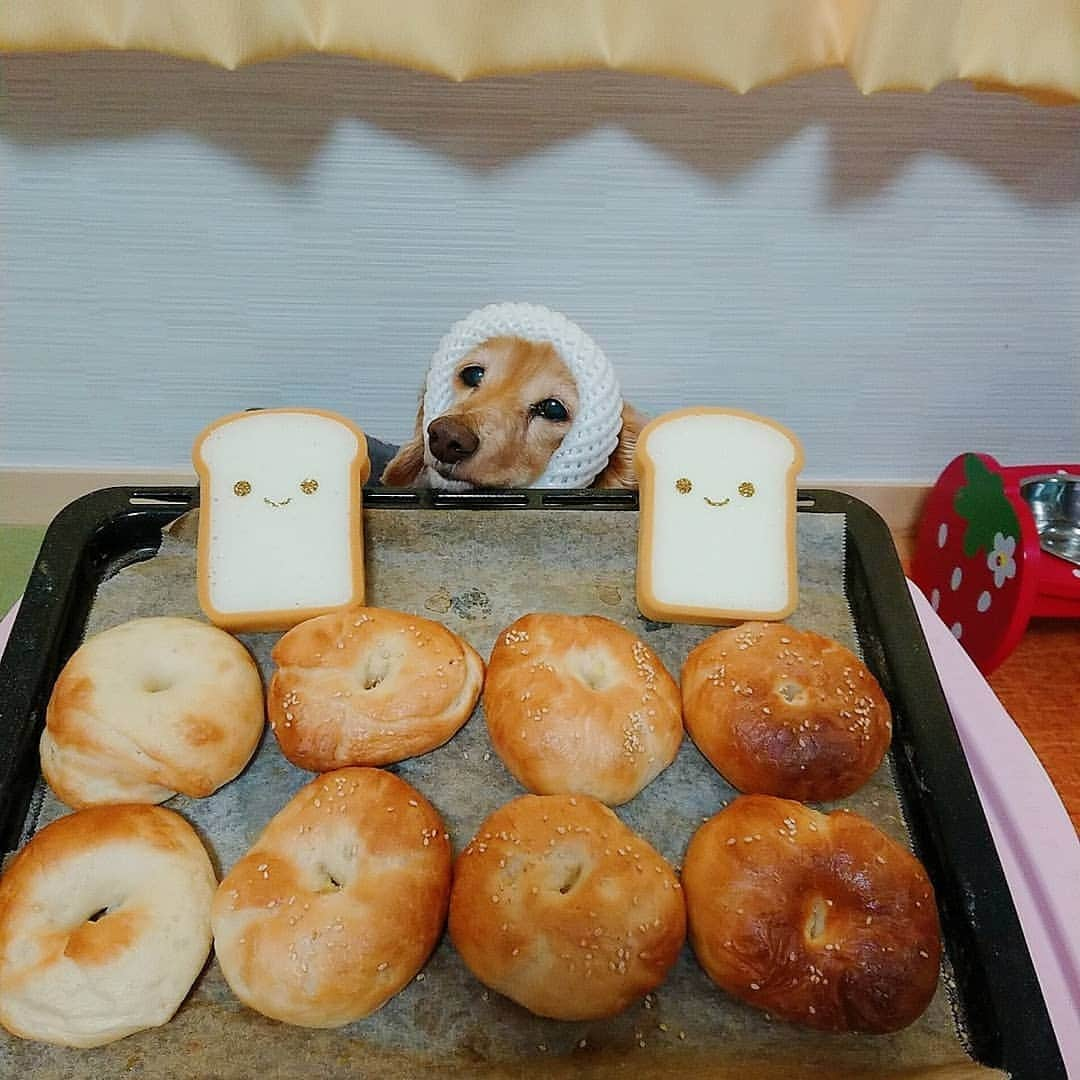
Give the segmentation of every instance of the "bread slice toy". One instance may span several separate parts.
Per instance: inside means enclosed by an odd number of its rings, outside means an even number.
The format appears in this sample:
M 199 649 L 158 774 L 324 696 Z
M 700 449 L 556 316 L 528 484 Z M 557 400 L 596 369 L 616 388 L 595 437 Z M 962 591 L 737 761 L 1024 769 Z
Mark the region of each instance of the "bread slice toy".
M 234 414 L 218 420 L 197 437 L 192 457 L 200 482 L 200 515 L 198 545 L 198 587 L 200 606 L 212 623 L 231 631 L 283 630 L 309 618 L 346 605 L 363 603 L 365 589 L 362 526 L 362 487 L 370 471 L 365 434 L 351 422 L 331 412 L 301 409 L 269 409 Z
M 797 603 L 796 540 L 796 477 L 804 461 L 801 446 L 793 434 L 770 420 L 736 410 L 701 407 L 672 412 L 652 420 L 639 435 L 635 456 L 640 485 L 640 516 L 636 598 L 642 614 L 654 620 L 717 624 L 748 620 L 778 620 L 790 615 Z

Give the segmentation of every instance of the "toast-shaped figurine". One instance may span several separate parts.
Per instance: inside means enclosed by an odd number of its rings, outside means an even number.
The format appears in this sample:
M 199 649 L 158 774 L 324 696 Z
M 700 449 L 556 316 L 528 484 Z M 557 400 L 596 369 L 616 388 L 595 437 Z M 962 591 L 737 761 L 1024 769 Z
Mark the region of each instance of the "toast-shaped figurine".
M 637 442 L 636 461 L 640 487 L 640 517 L 636 599 L 642 614 L 653 620 L 717 624 L 749 620 L 780 620 L 791 614 L 797 603 L 796 536 L 796 477 L 803 464 L 802 446 L 791 432 L 769 420 L 737 410 L 704 407 L 680 410 L 656 418 L 643 429 Z
M 365 591 L 362 525 L 362 488 L 370 469 L 364 433 L 348 420 L 330 412 L 301 409 L 268 409 L 228 415 L 201 432 L 193 447 L 193 460 L 200 482 L 200 513 L 198 543 L 198 589 L 200 606 L 211 622 L 229 631 L 281 630 L 344 605 L 363 603 Z

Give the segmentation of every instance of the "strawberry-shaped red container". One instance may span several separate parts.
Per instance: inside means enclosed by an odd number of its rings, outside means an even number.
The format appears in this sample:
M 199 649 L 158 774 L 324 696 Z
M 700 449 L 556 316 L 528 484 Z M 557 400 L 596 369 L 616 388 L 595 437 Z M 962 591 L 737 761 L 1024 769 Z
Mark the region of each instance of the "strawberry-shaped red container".
M 1066 474 L 1080 477 L 1080 465 L 1016 466 L 1003 468 L 991 455 L 967 452 L 955 458 L 940 475 L 926 503 L 917 536 L 911 576 L 982 672 L 989 675 L 1016 646 L 1032 616 L 1080 617 L 1080 567 L 1041 550 L 1038 526 L 1023 493 L 1035 478 Z

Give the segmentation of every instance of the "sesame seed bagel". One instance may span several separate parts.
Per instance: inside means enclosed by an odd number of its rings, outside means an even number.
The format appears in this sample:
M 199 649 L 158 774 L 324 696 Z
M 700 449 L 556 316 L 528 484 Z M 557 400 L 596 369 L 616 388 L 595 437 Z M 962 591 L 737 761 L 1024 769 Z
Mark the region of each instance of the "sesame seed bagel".
M 686 923 L 682 890 L 670 865 L 602 803 L 586 796 L 526 796 L 511 801 L 489 816 L 456 861 L 448 932 L 467 966 L 480 981 L 537 1014 L 555 1019 L 580 1020 L 614 1016 L 663 982 L 685 939 Z
M 192 827 L 173 811 L 145 804 L 92 807 L 60 818 L 38 832 L 8 866 L 0 883 L 0 1024 L 19 1037 L 65 1046 L 95 1048 L 171 1020 L 205 963 L 210 950 L 210 907 L 217 882 L 207 852 Z
M 261 677 L 255 663 L 242 644 L 226 632 L 203 622 L 175 616 L 134 619 L 88 638 L 69 659 L 53 687 L 40 744 L 41 767 L 48 784 L 62 801 L 74 808 L 107 803 L 158 803 L 179 793 L 204 798 L 240 773 L 254 752 L 263 731 L 265 715 Z
M 855 655 L 834 640 L 783 624 L 751 622 L 712 634 L 689 653 L 681 674 L 682 704 L 687 730 L 702 753 L 733 786 L 746 793 L 760 793 L 807 801 L 830 801 L 850 795 L 864 784 L 879 766 L 892 738 L 890 706 L 874 676 Z
M 228 873 L 214 897 L 212 916 L 216 954 L 227 982 L 241 1001 L 271 1018 L 306 1027 L 334 1028 L 371 1014 L 400 991 L 425 964 L 444 927 L 450 887 L 452 851 L 440 816 L 420 793 L 396 776 L 378 769 L 348 768 L 320 776 L 300 790 L 268 824 L 252 848 Z
M 678 687 L 655 652 L 619 624 L 602 617 L 536 613 L 521 617 L 499 635 L 490 658 L 482 699 L 491 742 L 508 769 L 527 789 L 538 794 L 582 793 L 617 806 L 633 798 L 673 761 L 684 736 Z
M 277 667 L 268 690 L 268 711 L 272 729 L 285 756 L 300 768 L 321 772 L 351 765 L 368 766 L 384 765 L 429 752 L 450 739 L 468 719 L 480 694 L 484 670 L 483 660 L 470 645 L 441 624 L 417 616 L 380 608 L 354 607 L 319 616 L 299 624 L 279 639 L 271 655 Z
M 759 795 L 741 796 L 702 825 L 691 839 L 682 870 L 693 950 L 706 973 L 724 990 L 747 1003 L 788 1021 L 823 1030 L 881 1033 L 899 1030 L 915 1021 L 928 1006 L 938 982 L 941 947 L 937 910 L 931 884 L 919 860 L 861 817 L 843 810 L 824 815 L 797 802 Z

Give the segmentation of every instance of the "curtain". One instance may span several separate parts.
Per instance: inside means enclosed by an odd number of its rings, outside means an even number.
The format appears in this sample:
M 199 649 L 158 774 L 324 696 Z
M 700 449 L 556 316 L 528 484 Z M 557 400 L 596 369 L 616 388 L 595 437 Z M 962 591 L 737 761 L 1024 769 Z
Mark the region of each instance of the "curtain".
M 928 90 L 947 80 L 968 80 L 989 88 L 1014 90 L 1050 102 L 1080 100 L 1080 0 L 278 0 L 0 0 L 0 52 L 71 51 L 90 49 L 150 50 L 231 67 L 310 51 L 348 55 L 428 71 L 454 80 L 545 70 L 603 68 L 679 77 L 720 85 L 742 92 L 805 72 L 835 66 L 845 67 L 861 91 Z

